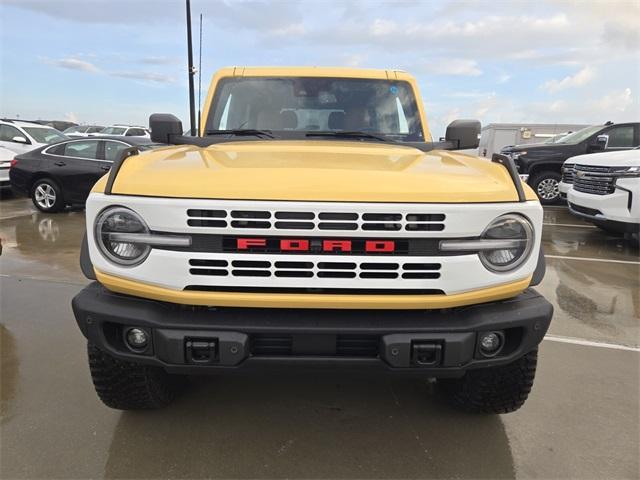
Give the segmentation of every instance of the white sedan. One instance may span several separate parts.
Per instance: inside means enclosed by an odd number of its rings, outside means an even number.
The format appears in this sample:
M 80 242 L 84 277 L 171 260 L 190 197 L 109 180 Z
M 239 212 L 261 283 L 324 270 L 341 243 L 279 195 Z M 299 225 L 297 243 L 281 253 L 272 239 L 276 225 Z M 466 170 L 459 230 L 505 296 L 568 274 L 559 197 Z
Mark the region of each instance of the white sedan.
M 0 147 L 0 189 L 10 188 L 9 174 L 9 170 L 11 163 L 14 158 L 16 153 L 4 147 Z
M 67 137 L 57 130 L 51 127 L 31 122 L 12 120 L 0 120 L 0 146 L 19 154 L 25 153 L 40 147 L 53 143 L 67 139 Z

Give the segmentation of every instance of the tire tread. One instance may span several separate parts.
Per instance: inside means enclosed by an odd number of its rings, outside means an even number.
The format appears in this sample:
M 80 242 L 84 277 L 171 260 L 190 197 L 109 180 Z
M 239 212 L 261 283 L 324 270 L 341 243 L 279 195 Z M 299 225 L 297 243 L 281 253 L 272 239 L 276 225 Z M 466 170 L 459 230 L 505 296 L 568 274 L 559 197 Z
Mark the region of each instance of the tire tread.
M 142 365 L 124 361 L 115 358 L 101 350 L 95 345 L 88 343 L 88 354 L 90 371 L 96 392 L 104 404 L 114 409 L 129 410 L 152 409 L 162 408 L 170 403 L 175 397 L 175 389 L 171 378 L 165 371 L 158 367 Z
M 502 366 L 468 371 L 465 376 L 458 379 L 448 379 L 440 381 L 451 404 L 457 408 L 470 413 L 480 413 L 501 414 L 508 413 L 518 410 L 526 401 L 531 391 L 534 381 L 537 364 L 538 351 L 535 349 L 512 363 Z

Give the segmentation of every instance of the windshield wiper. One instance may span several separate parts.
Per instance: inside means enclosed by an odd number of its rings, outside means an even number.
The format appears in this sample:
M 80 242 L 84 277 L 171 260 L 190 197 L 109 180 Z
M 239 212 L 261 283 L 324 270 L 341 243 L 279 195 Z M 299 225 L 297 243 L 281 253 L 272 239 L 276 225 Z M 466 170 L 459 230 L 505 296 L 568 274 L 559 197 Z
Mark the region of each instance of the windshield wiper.
M 205 133 L 208 135 L 218 135 L 229 134 L 239 136 L 255 136 L 269 138 L 277 138 L 273 134 L 271 130 L 245 129 L 232 129 L 230 130 L 209 130 Z
M 392 139 L 383 136 L 361 131 L 313 131 L 306 133 L 307 137 L 320 136 L 341 138 L 366 138 L 373 139 L 385 142 L 398 143 L 398 142 Z

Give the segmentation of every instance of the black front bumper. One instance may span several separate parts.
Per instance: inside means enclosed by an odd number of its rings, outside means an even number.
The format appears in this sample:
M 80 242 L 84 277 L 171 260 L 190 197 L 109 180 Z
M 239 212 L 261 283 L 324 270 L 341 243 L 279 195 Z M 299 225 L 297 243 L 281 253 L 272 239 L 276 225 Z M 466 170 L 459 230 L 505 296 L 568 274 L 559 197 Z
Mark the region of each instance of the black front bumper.
M 550 324 L 554 307 L 532 288 L 509 300 L 452 309 L 425 311 L 222 308 L 188 307 L 115 294 L 95 282 L 86 287 L 73 299 L 72 306 L 78 325 L 87 339 L 115 357 L 134 362 L 160 366 L 172 373 L 203 373 L 244 368 L 283 367 L 324 368 L 369 368 L 398 373 L 415 373 L 437 377 L 462 375 L 465 370 L 509 363 L 535 348 L 543 338 Z M 481 354 L 478 343 L 479 333 L 499 330 L 503 337 L 503 347 L 495 357 L 487 358 Z M 134 351 L 127 346 L 124 335 L 130 326 L 142 328 L 149 334 L 151 341 L 142 351 Z

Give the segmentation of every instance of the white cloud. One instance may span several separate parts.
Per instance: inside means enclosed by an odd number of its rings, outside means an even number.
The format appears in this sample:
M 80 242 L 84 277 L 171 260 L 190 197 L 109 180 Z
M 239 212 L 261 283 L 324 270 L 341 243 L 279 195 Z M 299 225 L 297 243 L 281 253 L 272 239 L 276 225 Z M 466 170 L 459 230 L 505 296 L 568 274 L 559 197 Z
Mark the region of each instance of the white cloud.
M 141 71 L 109 71 L 99 68 L 94 64 L 86 61 L 71 57 L 67 57 L 60 59 L 43 58 L 42 62 L 59 68 L 95 74 L 101 74 L 121 78 L 138 80 L 158 84 L 171 84 L 176 82 L 176 79 L 170 75 L 160 73 Z M 163 59 L 159 57 L 150 57 L 155 59 L 156 63 Z
M 637 99 L 633 94 L 631 88 L 624 88 L 610 91 L 594 99 L 586 100 L 582 97 L 560 99 L 549 102 L 525 102 L 515 106 L 514 111 L 525 112 L 525 116 L 516 117 L 509 121 L 520 121 L 550 123 L 570 123 L 591 124 L 602 123 L 609 120 L 616 122 L 636 121 L 640 115 L 640 106 Z M 497 112 L 493 111 L 490 116 L 493 122 Z M 506 100 L 502 98 L 501 103 Z
M 303 35 L 307 32 L 303 23 L 290 23 L 292 24 L 277 27 L 267 30 L 268 35 L 275 36 L 283 36 L 287 37 L 294 36 L 299 36 Z
M 120 72 L 112 72 L 108 75 L 122 78 L 138 80 L 149 82 L 164 84 L 168 84 L 177 82 L 175 78 L 169 75 L 154 73 L 150 72 L 130 71 L 124 71 Z
M 72 112 L 69 112 L 64 115 L 64 119 L 67 121 L 69 121 L 75 123 L 79 123 L 78 117 L 76 113 Z
M 99 73 L 100 71 L 95 65 L 89 62 L 75 58 L 68 57 L 66 58 L 58 59 L 54 59 L 44 58 L 43 61 L 48 64 L 61 68 L 72 70 L 85 72 L 90 73 Z
M 510 81 L 512 77 L 510 74 L 501 74 L 497 79 L 498 83 L 502 84 L 506 83 Z
M 595 102 L 594 106 L 602 110 L 603 113 L 608 111 L 623 112 L 630 110 L 634 101 L 632 94 L 631 88 L 626 88 L 620 91 L 614 91 L 607 94 Z
M 559 5 L 568 6 L 579 21 L 601 26 L 601 40 L 608 48 L 615 47 L 621 47 L 628 50 L 637 52 L 640 48 L 640 12 L 640 2 L 633 0 L 613 0 L 603 1 L 565 0 L 561 1 L 555 0 Z
M 595 75 L 595 68 L 588 66 L 586 66 L 573 75 L 570 75 L 560 80 L 553 79 L 548 81 L 541 85 L 542 88 L 550 93 L 554 93 L 569 88 L 581 87 L 591 82 Z
M 138 60 L 140 63 L 148 65 L 167 65 L 174 64 L 178 63 L 182 61 L 182 59 L 177 57 L 157 56 L 147 56 L 139 59 Z
M 418 68 L 418 70 L 423 71 L 428 74 L 443 75 L 468 76 L 477 76 L 482 75 L 483 71 L 478 68 L 478 64 L 475 60 L 461 59 L 441 59 L 439 60 L 434 60 Z
M 346 54 L 341 57 L 341 63 L 346 66 L 356 68 L 361 67 L 368 57 L 363 54 Z

